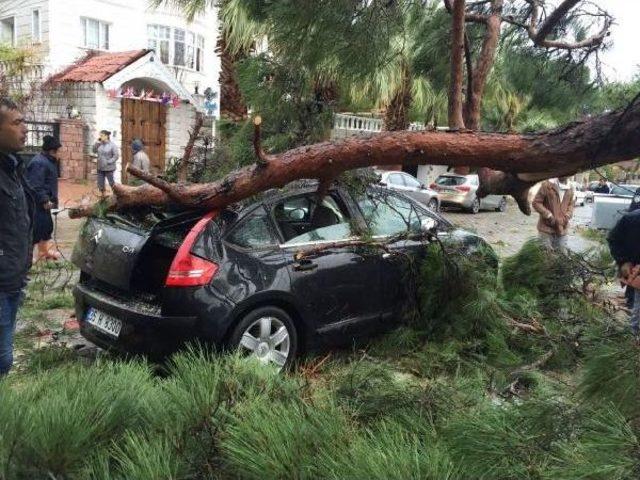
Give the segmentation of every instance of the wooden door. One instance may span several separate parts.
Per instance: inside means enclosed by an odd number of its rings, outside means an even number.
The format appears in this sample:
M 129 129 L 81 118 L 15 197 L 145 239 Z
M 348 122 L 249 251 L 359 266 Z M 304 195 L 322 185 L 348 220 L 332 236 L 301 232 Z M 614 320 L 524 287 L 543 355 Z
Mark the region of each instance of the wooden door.
M 166 140 L 166 106 L 159 103 L 132 99 L 122 99 L 121 104 L 122 132 L 122 152 L 123 182 L 127 182 L 126 167 L 132 160 L 131 140 L 138 138 L 142 140 L 145 146 L 145 150 L 150 160 L 150 167 L 151 173 L 160 174 L 164 172 L 165 166 Z

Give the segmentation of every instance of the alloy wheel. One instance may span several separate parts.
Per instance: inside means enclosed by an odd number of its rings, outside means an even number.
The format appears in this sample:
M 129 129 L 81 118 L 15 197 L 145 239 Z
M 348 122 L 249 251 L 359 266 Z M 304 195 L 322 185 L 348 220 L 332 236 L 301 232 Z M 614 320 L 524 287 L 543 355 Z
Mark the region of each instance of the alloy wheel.
M 280 369 L 284 367 L 289 355 L 291 344 L 289 331 L 283 322 L 276 318 L 271 316 L 266 316 L 258 319 L 254 322 L 244 331 L 240 340 L 240 346 L 241 350 L 258 359 L 261 363 L 268 364 L 272 364 Z
M 436 199 L 432 199 L 428 202 L 427 206 L 429 209 L 435 212 L 438 212 L 438 203 Z
M 477 198 L 475 198 L 471 206 L 471 213 L 476 214 L 480 211 L 480 200 Z

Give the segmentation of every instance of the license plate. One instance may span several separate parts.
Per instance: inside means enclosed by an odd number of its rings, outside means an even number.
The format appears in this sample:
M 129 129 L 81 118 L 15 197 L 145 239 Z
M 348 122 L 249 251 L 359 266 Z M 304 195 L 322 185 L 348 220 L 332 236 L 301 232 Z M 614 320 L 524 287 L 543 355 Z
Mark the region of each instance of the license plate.
M 90 308 L 87 313 L 86 319 L 87 323 L 91 325 L 102 332 L 117 338 L 119 336 L 122 326 L 122 322 L 119 320 L 101 311 Z

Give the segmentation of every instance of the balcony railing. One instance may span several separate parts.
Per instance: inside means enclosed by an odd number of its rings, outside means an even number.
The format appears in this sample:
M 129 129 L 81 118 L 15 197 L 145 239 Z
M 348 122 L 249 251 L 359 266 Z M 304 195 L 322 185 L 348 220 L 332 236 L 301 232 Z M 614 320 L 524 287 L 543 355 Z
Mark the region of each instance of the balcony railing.
M 333 129 L 337 130 L 341 130 L 357 132 L 379 132 L 383 130 L 383 120 L 379 118 L 342 113 L 338 113 L 334 115 Z M 420 122 L 413 122 L 409 125 L 408 130 L 413 131 L 420 131 L 426 129 L 425 125 Z

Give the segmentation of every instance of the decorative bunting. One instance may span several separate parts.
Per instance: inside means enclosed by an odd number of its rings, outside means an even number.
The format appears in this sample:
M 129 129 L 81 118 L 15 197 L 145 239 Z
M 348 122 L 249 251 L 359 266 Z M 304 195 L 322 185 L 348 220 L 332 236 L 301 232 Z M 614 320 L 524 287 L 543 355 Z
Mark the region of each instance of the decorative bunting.
M 157 94 L 152 90 L 148 90 L 142 89 L 138 91 L 131 87 L 127 87 L 126 89 L 116 90 L 118 89 L 110 89 L 106 91 L 107 97 L 114 100 L 124 98 L 141 100 L 159 103 L 166 105 L 170 105 L 176 108 L 180 106 L 181 101 L 179 97 L 172 93 L 162 92 L 161 94 Z

